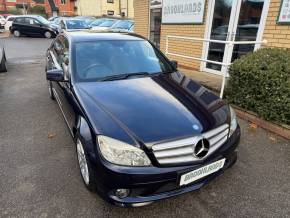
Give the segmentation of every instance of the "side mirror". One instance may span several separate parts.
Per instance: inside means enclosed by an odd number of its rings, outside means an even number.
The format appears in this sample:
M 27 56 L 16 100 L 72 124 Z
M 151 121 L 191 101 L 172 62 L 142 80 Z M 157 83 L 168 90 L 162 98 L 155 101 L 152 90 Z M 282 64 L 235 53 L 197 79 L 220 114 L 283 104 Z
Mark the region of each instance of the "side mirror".
M 56 81 L 60 82 L 64 81 L 64 75 L 63 70 L 59 69 L 50 69 L 52 70 L 47 70 L 46 72 L 46 76 L 47 80 L 52 81 Z
M 178 62 L 173 60 L 172 62 L 171 60 L 171 64 L 176 70 L 178 67 Z

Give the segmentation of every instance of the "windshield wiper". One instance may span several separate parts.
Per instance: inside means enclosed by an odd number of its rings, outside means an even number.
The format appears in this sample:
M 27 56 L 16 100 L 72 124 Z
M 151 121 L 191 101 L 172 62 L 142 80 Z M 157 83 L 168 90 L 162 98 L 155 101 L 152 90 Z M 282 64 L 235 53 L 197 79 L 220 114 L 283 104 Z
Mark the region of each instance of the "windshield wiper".
M 139 72 L 137 73 L 132 73 L 124 74 L 109 76 L 105 77 L 99 80 L 102 81 L 110 81 L 117 80 L 128 79 L 129 77 L 136 76 L 147 76 L 151 74 L 147 72 Z

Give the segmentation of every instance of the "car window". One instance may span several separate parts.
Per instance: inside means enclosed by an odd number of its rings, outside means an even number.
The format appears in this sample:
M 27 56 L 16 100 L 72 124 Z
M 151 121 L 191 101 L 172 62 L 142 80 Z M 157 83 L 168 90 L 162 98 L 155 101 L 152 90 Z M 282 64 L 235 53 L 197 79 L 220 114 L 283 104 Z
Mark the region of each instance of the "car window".
M 104 22 L 99 25 L 99 27 L 111 27 L 114 23 L 118 22 L 115 20 L 108 20 Z
M 25 18 L 19 18 L 15 19 L 15 22 L 20 23 L 25 23 Z
M 66 20 L 66 23 L 67 29 L 86 29 L 90 28 L 88 24 L 84 21 L 86 20 Z
M 36 19 L 33 19 L 33 24 L 36 25 L 40 25 L 42 23 Z
M 39 24 L 39 22 L 37 22 L 37 20 L 33 18 L 25 18 L 24 21 L 25 24 L 34 25 Z
M 64 73 L 64 75 L 65 79 L 69 79 L 70 78 L 69 65 L 69 42 L 67 38 L 65 36 L 61 35 L 59 38 L 60 43 L 62 44 L 62 49 L 63 47 L 62 53 L 60 57 L 61 66 L 62 66 Z
M 56 38 L 54 42 L 52 47 L 52 51 L 59 65 L 60 66 L 61 66 L 63 53 L 63 45 L 60 40 L 60 36 Z
M 129 40 L 113 40 L 109 41 L 85 42 L 77 43 L 74 50 L 75 58 L 75 65 L 74 67 L 77 81 L 96 81 L 108 76 L 112 76 L 124 74 L 146 72 L 151 74 L 171 71 L 172 69 L 170 65 L 161 54 L 161 53 L 154 48 L 150 43 L 144 40 L 135 40 L 137 41 Z
M 10 19 L 9 17 L 7 21 L 14 21 L 16 19 L 14 17 L 10 17 Z
M 133 23 L 132 21 L 121 21 L 117 23 L 112 26 L 112 28 L 120 29 L 124 29 L 128 30 L 132 27 Z
M 90 24 L 92 26 L 98 26 L 104 22 L 106 20 L 100 19 L 99 19 L 95 21 Z
M 43 17 L 42 16 L 38 16 L 37 19 L 37 21 L 41 24 L 45 25 L 49 25 L 49 21 Z

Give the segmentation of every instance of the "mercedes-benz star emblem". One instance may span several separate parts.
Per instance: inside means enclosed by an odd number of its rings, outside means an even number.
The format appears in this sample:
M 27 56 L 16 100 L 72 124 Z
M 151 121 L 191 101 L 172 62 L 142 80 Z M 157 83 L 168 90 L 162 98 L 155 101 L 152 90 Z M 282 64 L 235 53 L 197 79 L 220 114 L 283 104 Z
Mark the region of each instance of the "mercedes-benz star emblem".
M 199 140 L 195 146 L 194 151 L 194 155 L 199 158 L 202 158 L 206 156 L 209 150 L 210 146 L 210 144 L 208 140 L 203 138 L 204 139 Z

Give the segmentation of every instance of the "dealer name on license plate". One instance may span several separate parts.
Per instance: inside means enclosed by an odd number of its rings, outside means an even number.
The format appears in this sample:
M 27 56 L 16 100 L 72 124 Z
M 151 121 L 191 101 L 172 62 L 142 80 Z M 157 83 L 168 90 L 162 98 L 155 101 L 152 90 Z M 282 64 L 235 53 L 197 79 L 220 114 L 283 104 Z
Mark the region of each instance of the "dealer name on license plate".
M 220 159 L 222 160 L 217 161 L 205 166 L 190 172 L 185 174 L 181 176 L 180 182 L 180 186 L 185 185 L 186 185 L 195 181 L 206 176 L 218 171 L 219 169 L 223 168 L 225 161 L 225 159 Z

